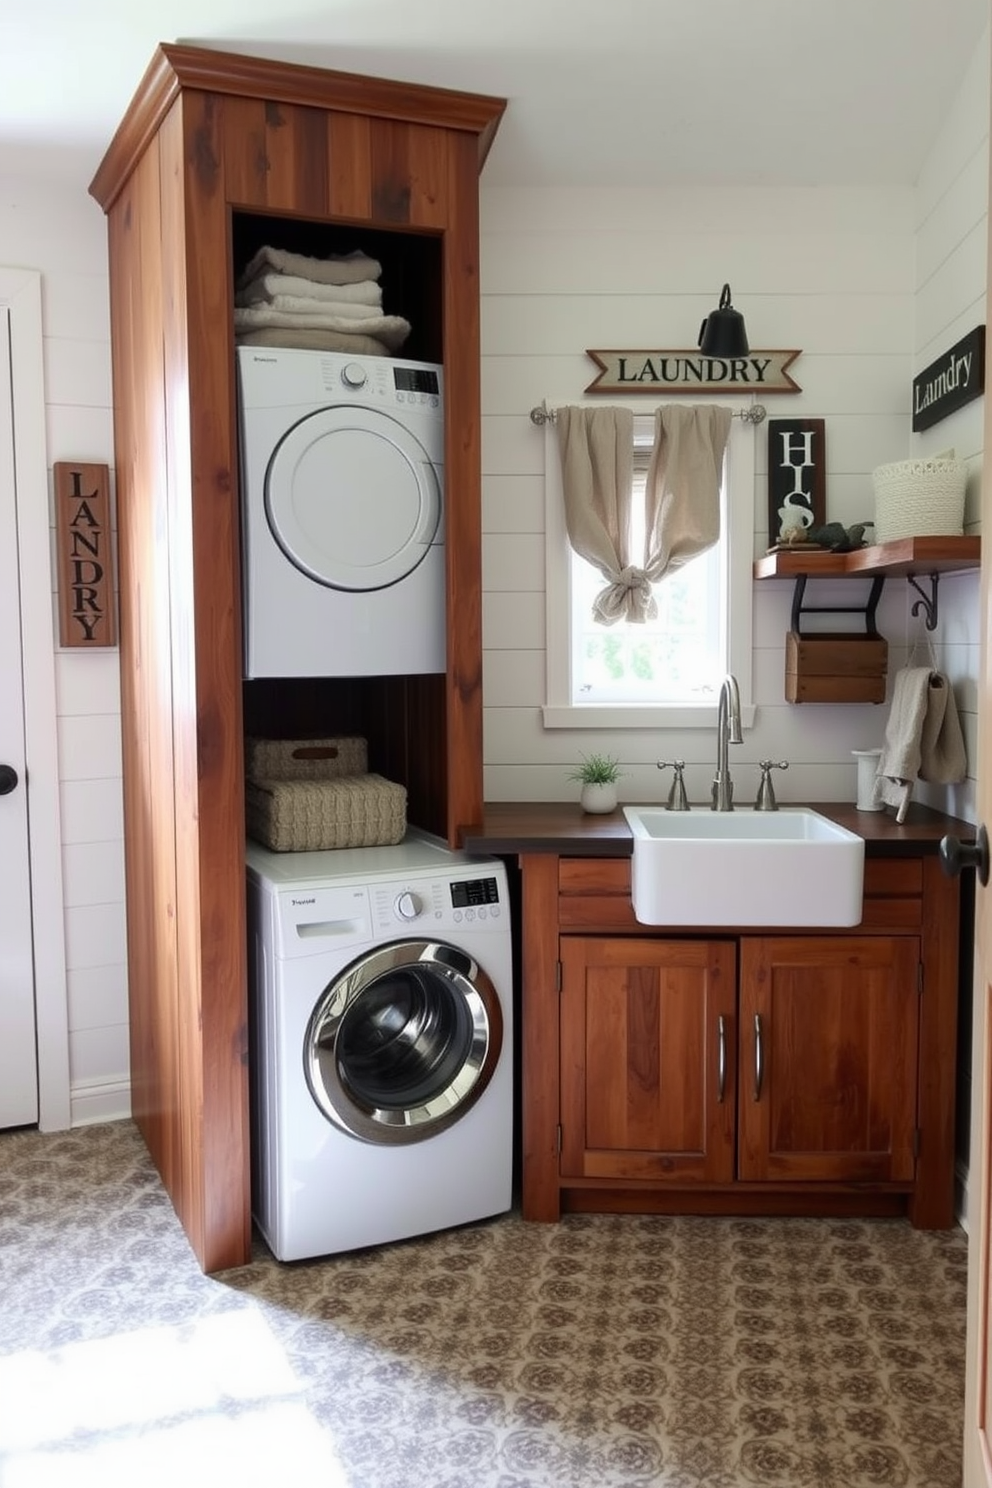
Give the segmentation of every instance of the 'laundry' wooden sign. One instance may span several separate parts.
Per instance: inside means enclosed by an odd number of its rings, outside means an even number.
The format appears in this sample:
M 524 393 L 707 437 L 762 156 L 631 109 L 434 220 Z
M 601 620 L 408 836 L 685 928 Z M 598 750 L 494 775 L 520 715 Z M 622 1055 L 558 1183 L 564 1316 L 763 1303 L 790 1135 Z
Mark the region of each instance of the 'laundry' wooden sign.
M 753 351 L 746 357 L 724 359 L 706 356 L 695 350 L 587 350 L 587 354 L 601 370 L 585 391 L 589 393 L 697 394 L 701 393 L 799 393 L 802 389 L 786 370 L 800 354 L 799 350 L 771 350 Z
M 63 647 L 107 647 L 115 645 L 116 633 L 113 588 L 109 491 L 109 469 L 106 465 L 57 462 L 54 467 L 59 583 L 60 642 Z

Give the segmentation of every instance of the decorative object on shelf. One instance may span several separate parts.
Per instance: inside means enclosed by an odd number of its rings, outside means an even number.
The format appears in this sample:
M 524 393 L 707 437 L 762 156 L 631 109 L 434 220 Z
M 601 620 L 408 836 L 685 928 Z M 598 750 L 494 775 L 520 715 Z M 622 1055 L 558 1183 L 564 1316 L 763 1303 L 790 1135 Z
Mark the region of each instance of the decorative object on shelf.
M 866 546 L 864 535 L 873 523 L 857 523 L 847 528 L 837 521 L 819 527 L 815 526 L 805 530 L 800 527 L 790 528 L 785 536 L 769 547 L 768 552 L 786 551 L 801 552 L 827 551 L 841 553 L 855 551 Z
M 60 644 L 68 648 L 102 648 L 114 646 L 116 639 L 109 492 L 109 467 L 104 464 L 55 462 L 54 469 L 59 606 Z
M 958 536 L 962 534 L 968 463 L 956 458 L 953 449 L 933 457 L 906 460 L 877 466 L 872 474 L 876 508 L 875 517 L 876 542 L 883 543 L 909 537 L 932 536 Z
M 821 418 L 773 419 L 768 422 L 768 457 L 769 532 L 772 543 L 808 538 L 813 528 L 822 528 L 825 521 L 826 464 L 825 459 L 825 420 Z
M 591 814 L 607 813 L 617 809 L 617 783 L 622 773 L 618 760 L 613 757 L 596 753 L 582 757 L 582 764 L 568 775 L 569 779 L 581 782 L 580 802 L 584 811 Z
M 929 428 L 984 393 L 985 327 L 980 325 L 959 341 L 946 353 L 922 370 L 912 381 L 913 401 L 912 428 L 915 433 Z
M 718 307 L 702 323 L 698 339 L 698 346 L 705 356 L 720 358 L 726 360 L 748 356 L 750 350 L 743 315 L 732 307 L 730 283 L 724 283 Z

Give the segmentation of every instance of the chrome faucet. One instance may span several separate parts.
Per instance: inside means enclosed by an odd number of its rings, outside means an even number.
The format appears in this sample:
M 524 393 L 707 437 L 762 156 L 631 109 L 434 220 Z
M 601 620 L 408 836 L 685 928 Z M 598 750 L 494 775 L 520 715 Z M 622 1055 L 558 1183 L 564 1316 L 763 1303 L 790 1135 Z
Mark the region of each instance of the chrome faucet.
M 733 811 L 733 784 L 730 773 L 727 748 L 730 743 L 741 744 L 743 740 L 741 725 L 739 692 L 737 680 L 732 674 L 728 674 L 723 681 L 719 695 L 717 729 L 717 756 L 716 773 L 713 781 L 711 808 L 716 811 Z

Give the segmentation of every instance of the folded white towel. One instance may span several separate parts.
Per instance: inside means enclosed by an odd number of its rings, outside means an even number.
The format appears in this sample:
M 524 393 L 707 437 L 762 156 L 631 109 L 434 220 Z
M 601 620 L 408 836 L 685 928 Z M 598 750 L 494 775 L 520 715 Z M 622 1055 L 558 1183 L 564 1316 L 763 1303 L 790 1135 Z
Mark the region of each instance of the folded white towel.
M 275 327 L 265 327 L 236 333 L 237 344 L 342 352 L 351 355 L 386 357 L 391 355 L 389 348 L 381 341 L 367 335 L 323 329 L 305 328 L 290 329 Z
M 307 295 L 276 294 L 264 300 L 244 305 L 239 308 L 257 308 L 260 304 L 276 311 L 282 311 L 300 315 L 333 315 L 348 319 L 365 320 L 381 315 L 381 306 L 318 298 Z
M 878 767 L 879 793 L 885 803 L 896 807 L 898 823 L 905 819 L 914 783 L 918 778 L 939 783 L 952 783 L 965 778 L 967 765 L 962 733 L 952 689 L 946 676 L 927 667 L 905 667 L 895 674 L 891 707 Z
M 370 279 L 377 280 L 381 273 L 381 265 L 358 250 L 348 255 L 314 258 L 266 245 L 260 248 L 248 263 L 239 279 L 237 289 L 241 288 L 262 273 L 271 269 L 327 284 L 348 284 Z
M 411 331 L 410 323 L 399 316 L 371 315 L 359 320 L 320 312 L 301 315 L 285 311 L 278 311 L 266 306 L 235 308 L 233 313 L 235 332 L 271 326 L 289 330 L 306 329 L 322 329 L 355 333 L 373 337 L 386 345 L 391 351 L 395 351 L 404 343 Z
M 259 303 L 273 303 L 277 296 L 302 296 L 339 303 L 345 302 L 382 307 L 382 287 L 372 279 L 346 284 L 326 284 L 296 275 L 274 271 L 261 274 L 242 286 L 235 295 L 235 304 L 241 306 Z

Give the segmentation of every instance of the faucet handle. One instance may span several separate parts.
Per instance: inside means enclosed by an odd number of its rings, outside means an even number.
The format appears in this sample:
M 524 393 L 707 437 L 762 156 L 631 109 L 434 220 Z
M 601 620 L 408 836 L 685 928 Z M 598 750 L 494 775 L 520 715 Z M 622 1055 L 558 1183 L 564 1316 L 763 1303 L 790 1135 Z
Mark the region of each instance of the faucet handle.
M 761 775 L 754 809 L 760 811 L 778 811 L 778 804 L 776 800 L 771 778 L 771 770 L 776 768 L 784 770 L 788 768 L 788 761 L 776 762 L 769 760 L 763 760 L 758 762 Z
M 675 772 L 667 803 L 667 809 L 674 811 L 686 811 L 690 810 L 683 778 L 685 760 L 677 760 L 672 762 L 658 761 L 657 768 L 662 769 L 671 767 Z

